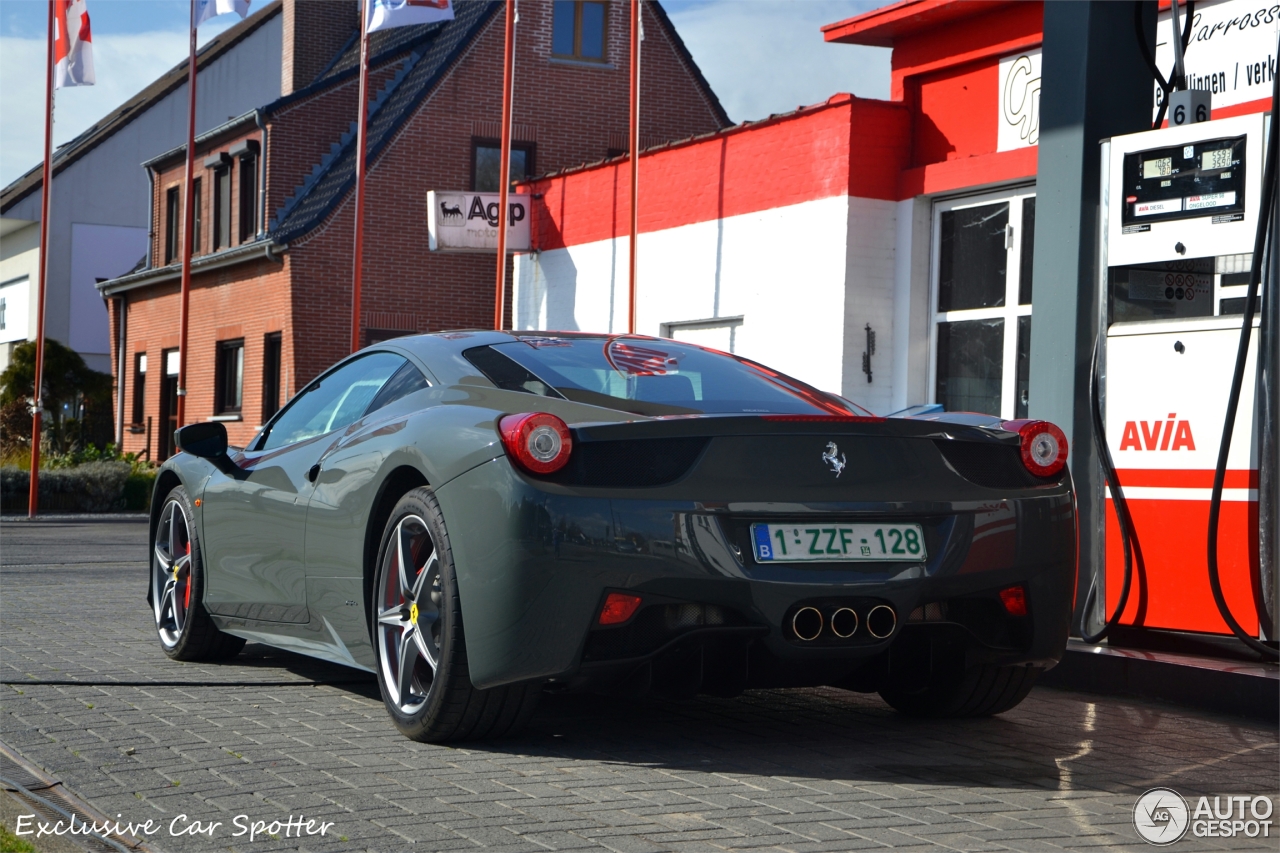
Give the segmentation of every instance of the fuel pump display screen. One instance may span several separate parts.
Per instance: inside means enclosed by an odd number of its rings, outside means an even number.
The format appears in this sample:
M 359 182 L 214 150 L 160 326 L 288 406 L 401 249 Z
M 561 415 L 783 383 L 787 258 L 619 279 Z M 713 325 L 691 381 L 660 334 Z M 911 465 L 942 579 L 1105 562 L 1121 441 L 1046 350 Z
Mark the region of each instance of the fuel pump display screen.
M 1245 135 L 1126 154 L 1124 158 L 1122 232 L 1129 233 L 1149 230 L 1149 223 L 1154 222 L 1212 216 L 1215 222 L 1243 219 L 1245 195 Z

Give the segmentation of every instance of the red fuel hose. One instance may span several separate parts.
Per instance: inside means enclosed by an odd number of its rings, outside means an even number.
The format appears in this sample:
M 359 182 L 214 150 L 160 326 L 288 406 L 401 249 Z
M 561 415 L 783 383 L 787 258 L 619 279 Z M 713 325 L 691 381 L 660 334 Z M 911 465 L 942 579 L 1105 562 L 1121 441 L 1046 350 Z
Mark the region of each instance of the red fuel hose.
M 1267 235 L 1271 220 L 1276 214 L 1276 165 L 1277 151 L 1280 146 L 1280 77 L 1274 77 L 1270 117 L 1271 127 L 1265 162 L 1261 203 L 1259 209 L 1248 289 L 1239 343 L 1210 501 L 1208 535 L 1208 574 L 1214 601 L 1222 617 L 1235 636 L 1259 654 L 1272 659 L 1280 659 L 1280 650 L 1261 641 L 1247 633 L 1230 612 L 1222 591 L 1218 561 L 1218 539 L 1223 486 L 1242 385 L 1253 320 L 1257 306 L 1263 256 L 1267 243 Z M 1269 280 L 1268 300 L 1277 298 L 1278 282 Z M 1272 253 L 1280 247 L 1271 246 Z

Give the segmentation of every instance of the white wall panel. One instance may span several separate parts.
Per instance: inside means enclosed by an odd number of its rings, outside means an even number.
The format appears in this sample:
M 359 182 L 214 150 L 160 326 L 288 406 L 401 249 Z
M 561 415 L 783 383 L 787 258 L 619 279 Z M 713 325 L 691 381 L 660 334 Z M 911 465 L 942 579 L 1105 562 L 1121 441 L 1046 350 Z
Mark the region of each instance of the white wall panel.
M 886 412 L 893 396 L 892 347 L 896 225 L 895 203 L 841 196 L 641 234 L 637 332 L 658 335 L 664 323 L 742 316 L 734 341 L 736 353 L 789 373 L 825 390 L 844 394 L 879 413 Z M 628 239 L 620 238 L 516 257 L 515 328 L 617 332 L 627 329 Z M 872 384 L 860 370 L 868 321 L 878 333 Z

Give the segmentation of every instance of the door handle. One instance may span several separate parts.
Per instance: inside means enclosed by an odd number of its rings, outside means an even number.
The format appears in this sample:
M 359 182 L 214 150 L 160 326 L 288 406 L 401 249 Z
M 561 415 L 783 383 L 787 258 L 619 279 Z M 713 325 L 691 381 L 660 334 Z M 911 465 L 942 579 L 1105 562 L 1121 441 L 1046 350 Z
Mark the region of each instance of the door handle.
M 313 483 L 317 480 L 321 470 L 321 466 L 320 463 L 316 463 L 307 471 L 307 480 Z

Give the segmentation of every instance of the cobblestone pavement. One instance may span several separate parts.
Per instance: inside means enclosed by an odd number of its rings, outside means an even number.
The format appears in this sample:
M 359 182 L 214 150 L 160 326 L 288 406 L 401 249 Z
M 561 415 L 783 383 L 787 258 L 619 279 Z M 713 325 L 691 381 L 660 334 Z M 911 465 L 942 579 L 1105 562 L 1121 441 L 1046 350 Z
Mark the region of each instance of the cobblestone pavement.
M 997 850 L 1144 849 L 1130 822 L 1134 799 L 1150 786 L 1169 785 L 1187 796 L 1277 793 L 1277 732 L 1263 725 L 1128 701 L 1037 688 L 1020 707 L 998 718 L 960 722 L 915 722 L 892 713 L 877 697 L 829 689 L 757 691 L 733 700 L 626 701 L 585 696 L 548 698 L 526 736 L 490 745 L 430 746 L 405 741 L 389 724 L 372 680 L 359 673 L 252 645 L 231 665 L 184 665 L 168 661 L 158 649 L 144 600 L 145 524 L 5 523 L 0 534 L 0 674 L 0 738 L 105 813 L 134 821 L 156 818 L 161 832 L 146 839 L 154 850 L 517 851 L 592 849 L 632 853 L 655 851 Z M 233 838 L 235 815 L 268 822 L 301 814 L 335 824 L 323 837 Z M 1200 840 L 1187 836 L 1174 850 L 1276 848 L 1276 840 Z M 209 836 L 169 836 L 169 822 L 178 815 L 222 825 Z

